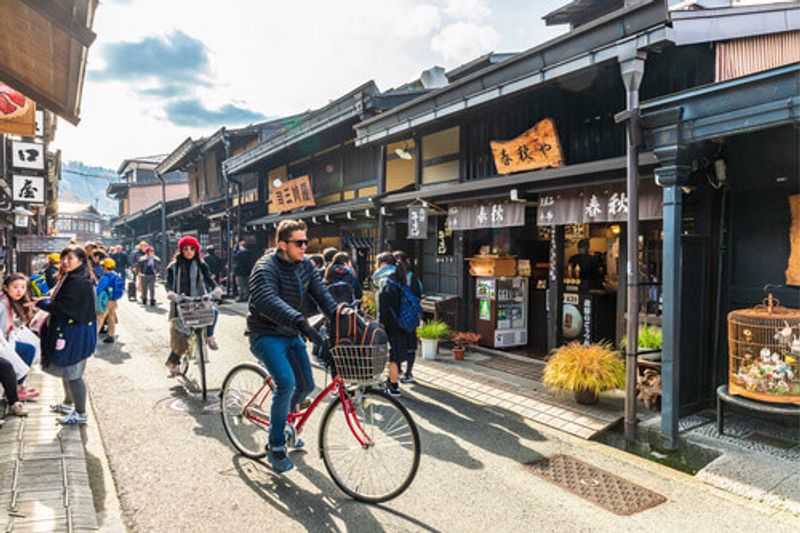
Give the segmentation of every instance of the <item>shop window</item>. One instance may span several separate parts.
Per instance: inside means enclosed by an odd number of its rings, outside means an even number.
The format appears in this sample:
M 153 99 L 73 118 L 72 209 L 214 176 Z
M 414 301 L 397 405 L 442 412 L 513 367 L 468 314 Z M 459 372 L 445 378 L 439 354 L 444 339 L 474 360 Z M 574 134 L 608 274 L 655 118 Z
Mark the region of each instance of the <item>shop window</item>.
M 341 151 L 335 151 L 319 157 L 315 157 L 312 169 L 311 178 L 315 193 L 321 195 L 327 195 L 342 190 L 343 186 L 342 167 L 342 156 Z
M 415 180 L 415 169 L 417 153 L 415 144 L 413 140 L 409 139 L 399 142 L 390 144 L 386 146 L 386 159 L 385 188 L 386 192 L 394 191 L 414 184 Z M 398 156 L 398 149 L 403 157 Z
M 422 137 L 422 184 L 438 183 L 446 181 L 457 180 L 459 176 L 460 131 L 457 126 Z

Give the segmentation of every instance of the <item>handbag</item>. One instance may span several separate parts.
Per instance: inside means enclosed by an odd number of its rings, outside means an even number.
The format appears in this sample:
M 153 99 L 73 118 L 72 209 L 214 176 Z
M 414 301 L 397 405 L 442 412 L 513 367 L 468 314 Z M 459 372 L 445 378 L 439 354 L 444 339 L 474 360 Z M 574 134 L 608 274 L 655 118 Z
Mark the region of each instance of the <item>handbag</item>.
M 36 351 L 34 361 L 35 362 L 40 360 L 41 352 L 41 341 L 38 335 L 37 335 L 26 326 L 22 326 L 13 330 L 12 331 L 9 337 L 9 341 L 14 340 L 14 342 L 20 342 L 32 345 Z
M 4 336 L 0 335 L 0 358 L 4 359 L 11 363 L 16 375 L 17 380 L 23 379 L 29 372 L 30 368 L 20 356 L 15 352 L 14 343 L 7 341 Z
M 29 328 L 34 334 L 40 335 L 43 327 L 48 321 L 50 316 L 49 312 L 39 309 L 31 320 L 29 324 Z

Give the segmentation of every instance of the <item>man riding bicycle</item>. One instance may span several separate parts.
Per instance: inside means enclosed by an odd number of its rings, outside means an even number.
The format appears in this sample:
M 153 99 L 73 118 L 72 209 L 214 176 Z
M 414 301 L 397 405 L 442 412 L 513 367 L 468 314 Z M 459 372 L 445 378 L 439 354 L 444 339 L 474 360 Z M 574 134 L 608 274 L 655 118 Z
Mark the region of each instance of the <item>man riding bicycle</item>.
M 249 277 L 250 300 L 246 334 L 250 337 L 251 352 L 263 362 L 276 384 L 271 410 L 268 446 L 268 457 L 276 472 L 286 472 L 295 466 L 286 454 L 285 426 L 290 409 L 296 409 L 315 389 L 310 363 L 303 335 L 316 345 L 325 342 L 303 315 L 306 299 L 309 295 L 327 317 L 335 316 L 337 304 L 327 290 L 313 264 L 305 255 L 308 242 L 305 222 L 285 219 L 278 226 L 276 236 L 276 248 L 258 259 Z M 296 447 L 302 446 L 302 441 L 297 441 Z

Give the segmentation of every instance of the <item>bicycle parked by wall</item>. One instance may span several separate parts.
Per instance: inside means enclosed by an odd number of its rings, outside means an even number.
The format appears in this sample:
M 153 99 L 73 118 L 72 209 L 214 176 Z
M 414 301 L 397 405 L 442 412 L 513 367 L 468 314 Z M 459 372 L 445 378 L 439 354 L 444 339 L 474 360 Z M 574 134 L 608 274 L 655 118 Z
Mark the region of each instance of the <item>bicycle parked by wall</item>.
M 329 474 L 339 488 L 354 499 L 371 503 L 385 502 L 398 496 L 410 486 L 418 470 L 421 452 L 418 428 L 407 410 L 400 402 L 373 385 L 380 383 L 388 360 L 388 346 L 338 346 L 331 348 L 335 373 L 331 382 L 311 403 L 307 409 L 289 414 L 286 430 L 288 447 L 292 446 L 311 415 L 325 398 L 335 397 L 323 414 L 318 437 L 319 452 Z M 270 405 L 267 400 L 275 387 L 272 379 L 261 365 L 249 362 L 240 364 L 231 369 L 223 382 L 221 396 L 222 420 L 227 435 L 234 448 L 247 458 L 258 459 L 265 457 L 268 438 Z

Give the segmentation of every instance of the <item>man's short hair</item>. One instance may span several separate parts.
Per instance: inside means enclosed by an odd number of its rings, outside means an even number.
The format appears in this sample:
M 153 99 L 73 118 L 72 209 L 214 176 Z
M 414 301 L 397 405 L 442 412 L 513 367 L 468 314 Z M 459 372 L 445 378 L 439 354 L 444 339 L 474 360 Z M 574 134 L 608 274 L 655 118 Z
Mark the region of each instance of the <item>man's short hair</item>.
M 332 262 L 334 257 L 339 251 L 337 248 L 333 247 L 328 247 L 330 248 L 326 248 L 323 252 L 323 256 L 325 263 L 329 263 L 328 264 Z
M 278 242 L 283 241 L 288 242 L 294 232 L 299 231 L 307 231 L 307 225 L 301 220 L 294 220 L 288 219 L 280 222 L 276 231 L 276 238 Z

